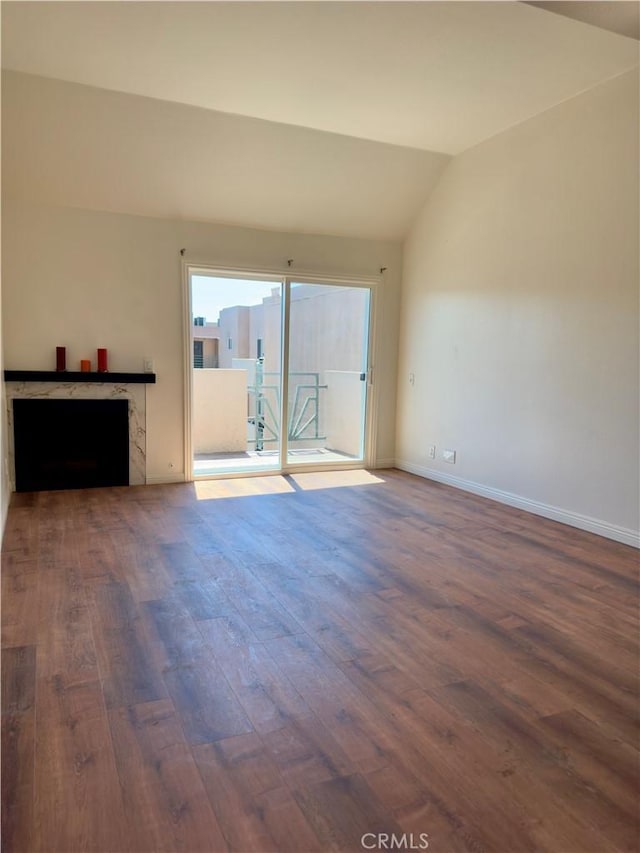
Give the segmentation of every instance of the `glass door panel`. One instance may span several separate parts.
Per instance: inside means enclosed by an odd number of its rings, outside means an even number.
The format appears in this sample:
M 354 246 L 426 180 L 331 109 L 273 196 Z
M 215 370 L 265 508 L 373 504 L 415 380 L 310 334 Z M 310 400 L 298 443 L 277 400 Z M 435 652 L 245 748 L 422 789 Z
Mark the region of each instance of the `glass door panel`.
M 287 406 L 287 465 L 336 463 L 362 461 L 364 456 L 367 360 L 370 293 L 369 288 L 292 282 L 290 286 L 288 395 Z
M 202 274 L 191 274 L 191 286 L 193 359 L 192 368 L 192 430 L 193 472 L 195 477 L 218 474 L 280 469 L 280 405 L 282 284 L 278 282 Z

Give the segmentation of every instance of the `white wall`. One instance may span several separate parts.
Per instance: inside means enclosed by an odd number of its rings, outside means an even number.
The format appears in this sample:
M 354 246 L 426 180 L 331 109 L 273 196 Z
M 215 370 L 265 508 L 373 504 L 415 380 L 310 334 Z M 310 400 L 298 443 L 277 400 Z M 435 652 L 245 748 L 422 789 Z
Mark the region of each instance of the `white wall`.
M 396 457 L 400 466 L 438 478 L 462 477 L 462 485 L 511 501 L 522 498 L 521 505 L 565 520 L 629 542 L 638 528 L 638 76 L 631 72 L 552 109 L 464 153 L 450 163 L 405 243 Z M 426 457 L 430 444 L 458 451 L 456 466 Z
M 68 365 L 84 357 L 94 357 L 96 346 L 108 347 L 110 370 L 141 370 L 143 356 L 153 357 L 158 384 L 147 386 L 147 475 L 152 480 L 164 481 L 184 476 L 183 397 L 183 342 L 181 248 L 186 248 L 185 259 L 194 263 L 272 269 L 286 268 L 287 258 L 294 258 L 294 270 L 349 276 L 376 275 L 382 265 L 388 268 L 380 288 L 380 311 L 385 330 L 376 358 L 380 405 L 377 455 L 380 460 L 393 458 L 401 246 L 396 243 L 359 239 L 284 233 L 23 203 L 6 199 L 3 208 L 3 286 L 6 368 L 40 369 L 52 366 L 56 344 L 68 346 Z
M 326 370 L 325 379 L 327 385 L 325 402 L 326 410 L 326 432 L 327 438 L 324 445 L 331 450 L 358 458 L 361 453 L 361 430 L 363 406 L 363 393 L 366 384 L 360 380 L 360 372 L 348 371 Z
M 243 452 L 247 451 L 247 371 L 239 369 L 195 369 L 193 373 L 192 447 L 195 454 L 204 453 Z

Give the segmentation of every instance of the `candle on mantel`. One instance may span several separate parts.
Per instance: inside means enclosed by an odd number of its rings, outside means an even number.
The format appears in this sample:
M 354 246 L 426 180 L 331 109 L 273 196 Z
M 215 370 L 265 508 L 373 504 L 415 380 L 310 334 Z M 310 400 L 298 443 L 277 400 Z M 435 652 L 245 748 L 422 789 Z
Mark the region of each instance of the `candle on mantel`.
M 87 359 L 83 359 L 82 361 L 81 359 L 81 372 L 90 372 L 91 370 L 91 361 Z
M 56 349 L 56 371 L 61 372 L 66 371 L 66 347 L 58 346 Z
M 107 372 L 107 348 L 97 348 L 97 356 L 98 372 Z

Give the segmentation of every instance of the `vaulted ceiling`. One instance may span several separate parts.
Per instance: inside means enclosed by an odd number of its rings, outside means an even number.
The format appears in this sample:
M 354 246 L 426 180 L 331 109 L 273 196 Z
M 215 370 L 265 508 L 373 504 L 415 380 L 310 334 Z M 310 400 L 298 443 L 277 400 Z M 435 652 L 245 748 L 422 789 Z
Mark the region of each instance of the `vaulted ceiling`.
M 529 5 L 536 7 L 587 23 L 633 39 L 640 40 L 640 3 L 634 0 L 573 0 L 528 0 Z
M 3 66 L 12 69 L 120 91 L 388 143 L 454 154 L 633 66 L 638 60 L 638 46 L 633 40 L 518 2 L 3 2 Z
M 401 239 L 449 157 L 639 64 L 637 40 L 539 7 L 549 3 L 487 2 L 12 2 L 2 2 L 2 58 L 5 74 L 5 147 L 7 192 L 37 191 L 54 203 L 281 228 Z M 616 2 L 588 5 L 617 7 Z

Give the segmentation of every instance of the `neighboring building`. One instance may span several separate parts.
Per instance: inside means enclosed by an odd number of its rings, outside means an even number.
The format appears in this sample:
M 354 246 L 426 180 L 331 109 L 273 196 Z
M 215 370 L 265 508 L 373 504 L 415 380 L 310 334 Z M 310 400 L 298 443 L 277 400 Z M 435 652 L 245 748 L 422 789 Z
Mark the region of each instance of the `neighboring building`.
M 193 368 L 218 368 L 220 365 L 219 360 L 220 338 L 220 330 L 217 323 L 207 322 L 205 317 L 199 316 L 193 318 L 193 324 L 194 328 L 193 337 Z
M 294 285 L 291 290 L 291 324 L 289 359 L 291 372 L 314 372 L 322 374 L 326 370 L 360 371 L 362 367 L 362 342 L 368 317 L 366 290 L 337 287 L 331 290 L 321 285 Z M 233 306 L 222 309 L 217 323 L 207 321 L 205 317 L 197 316 L 193 318 L 194 368 L 232 368 L 236 360 L 264 358 L 264 370 L 275 374 L 280 372 L 281 302 L 279 287 L 274 287 L 271 296 L 264 298 L 261 304 L 250 306 Z

